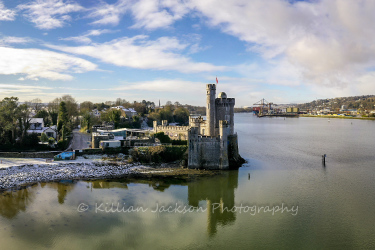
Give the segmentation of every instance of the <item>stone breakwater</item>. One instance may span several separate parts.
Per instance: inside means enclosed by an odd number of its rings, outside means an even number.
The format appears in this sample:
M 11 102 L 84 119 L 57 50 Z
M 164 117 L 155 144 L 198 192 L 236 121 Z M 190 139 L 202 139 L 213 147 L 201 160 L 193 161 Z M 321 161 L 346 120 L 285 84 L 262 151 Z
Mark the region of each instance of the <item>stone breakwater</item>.
M 4 190 L 8 189 L 17 188 L 41 182 L 50 182 L 64 180 L 93 179 L 104 178 L 113 178 L 123 176 L 132 173 L 137 173 L 141 170 L 148 167 L 138 164 L 130 164 L 126 163 L 122 164 L 111 164 L 99 162 L 94 162 L 92 163 L 64 163 L 56 165 L 45 164 L 34 164 L 10 167 L 8 168 L 0 169 L 0 190 Z

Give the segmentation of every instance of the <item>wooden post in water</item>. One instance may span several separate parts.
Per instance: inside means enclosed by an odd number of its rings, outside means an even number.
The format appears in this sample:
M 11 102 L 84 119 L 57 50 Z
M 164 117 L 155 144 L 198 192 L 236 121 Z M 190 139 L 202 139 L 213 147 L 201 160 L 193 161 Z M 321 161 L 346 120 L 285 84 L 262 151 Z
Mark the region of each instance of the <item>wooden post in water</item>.
M 326 154 L 322 155 L 322 163 L 325 167 L 325 162 Z
M 250 173 L 248 173 L 248 180 L 250 180 Z

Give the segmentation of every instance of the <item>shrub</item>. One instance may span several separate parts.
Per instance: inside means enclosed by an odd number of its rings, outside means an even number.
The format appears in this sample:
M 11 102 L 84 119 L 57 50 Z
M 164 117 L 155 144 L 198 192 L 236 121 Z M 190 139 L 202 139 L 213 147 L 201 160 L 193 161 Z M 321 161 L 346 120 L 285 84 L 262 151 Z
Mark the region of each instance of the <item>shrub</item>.
M 164 134 L 164 132 L 158 132 L 160 133 L 156 133 L 154 134 L 155 138 L 159 139 L 161 143 L 171 143 L 172 140 L 168 137 L 170 136 Z
M 187 140 L 172 140 L 172 145 L 187 145 Z
M 53 137 L 49 137 L 51 138 L 48 138 L 48 143 L 49 145 L 53 145 L 55 143 L 55 139 Z
M 57 142 L 57 147 L 61 150 L 65 150 L 67 148 L 68 144 L 68 140 L 64 140 L 62 139 Z
M 28 134 L 24 137 L 23 141 L 23 145 L 21 146 L 26 147 L 34 148 L 38 147 L 39 143 L 39 139 L 37 133 L 30 133 L 32 134 Z
M 41 143 L 42 141 L 43 143 L 48 141 L 49 140 L 46 134 L 44 133 L 42 133 L 40 139 Z
M 130 154 L 132 161 L 146 163 L 154 162 L 152 163 L 170 162 L 178 160 L 183 160 L 185 157 L 185 153 L 187 149 L 187 146 L 166 146 L 162 146 L 140 147 L 131 149 Z

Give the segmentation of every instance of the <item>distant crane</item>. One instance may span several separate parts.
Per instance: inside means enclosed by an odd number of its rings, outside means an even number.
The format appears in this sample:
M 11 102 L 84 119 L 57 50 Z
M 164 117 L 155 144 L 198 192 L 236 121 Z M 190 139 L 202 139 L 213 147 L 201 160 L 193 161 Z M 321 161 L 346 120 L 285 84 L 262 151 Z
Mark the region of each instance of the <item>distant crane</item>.
M 273 103 L 274 102 L 269 102 L 264 99 L 264 98 L 259 101 L 253 104 L 254 105 L 258 105 L 259 107 L 259 114 L 262 115 L 264 110 L 264 109 L 268 108 L 269 113 L 270 112 L 272 108 L 272 105 L 278 105 Z

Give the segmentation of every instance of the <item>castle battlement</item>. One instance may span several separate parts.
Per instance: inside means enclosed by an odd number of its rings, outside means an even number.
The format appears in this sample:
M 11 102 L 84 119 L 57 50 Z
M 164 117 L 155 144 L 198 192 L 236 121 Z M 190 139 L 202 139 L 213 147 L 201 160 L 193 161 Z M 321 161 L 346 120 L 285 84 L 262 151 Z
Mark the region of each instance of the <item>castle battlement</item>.
M 205 124 L 205 119 L 204 121 L 203 117 L 199 116 L 200 117 L 191 117 L 190 115 L 189 120 L 189 126 L 192 127 L 198 127 L 202 125 L 203 124 Z
M 207 84 L 206 87 L 207 90 L 216 90 L 216 84 Z
M 186 131 L 191 127 L 187 126 L 166 126 L 158 125 L 157 128 L 158 132 L 160 130 L 161 133 L 161 130 L 165 130 L 178 131 Z
M 220 140 L 220 138 L 218 137 L 213 137 L 209 136 L 199 135 L 198 137 L 198 141 L 207 142 L 219 142 Z
M 235 98 L 216 98 L 215 100 L 215 104 L 218 105 L 225 105 L 223 104 L 235 105 Z

